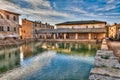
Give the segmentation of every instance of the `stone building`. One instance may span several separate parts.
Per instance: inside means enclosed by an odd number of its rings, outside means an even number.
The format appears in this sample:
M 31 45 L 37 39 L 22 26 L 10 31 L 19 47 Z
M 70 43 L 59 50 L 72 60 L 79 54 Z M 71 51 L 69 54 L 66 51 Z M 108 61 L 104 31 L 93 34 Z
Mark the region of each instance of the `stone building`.
M 22 24 L 20 30 L 20 35 L 22 39 L 28 39 L 32 38 L 30 39 L 35 38 L 40 38 L 41 36 L 39 33 L 38 35 L 36 31 L 39 30 L 43 30 L 54 29 L 54 26 L 51 25 L 46 23 L 44 25 L 42 22 L 32 21 L 26 19 L 22 19 Z
M 90 41 L 100 40 L 106 37 L 106 22 L 102 21 L 92 20 L 88 20 L 90 21 L 72 21 L 61 23 L 56 24 L 56 27 L 57 29 L 46 31 L 47 30 L 43 31 L 38 31 L 39 34 L 43 34 L 45 35 L 44 39 L 48 36 L 44 34 L 50 33 L 49 34 L 51 33 L 51 39 L 61 40 L 65 40 L 70 41 L 70 40 L 72 41 L 77 40 L 75 41 L 84 40 L 90 40 L 88 41 L 92 40 Z
M 22 20 L 22 24 L 20 30 L 21 30 L 20 33 L 20 37 L 23 39 L 33 38 L 33 34 L 32 36 L 33 32 L 33 26 L 34 28 L 33 23 L 33 22 L 29 20 L 23 19 Z
M 0 38 L 6 38 L 10 37 L 19 38 L 19 16 L 20 14 L 12 12 L 5 10 L 0 10 Z
M 108 27 L 108 34 L 109 32 L 108 37 L 111 38 L 119 38 L 120 36 L 120 24 L 115 24 L 113 25 Z

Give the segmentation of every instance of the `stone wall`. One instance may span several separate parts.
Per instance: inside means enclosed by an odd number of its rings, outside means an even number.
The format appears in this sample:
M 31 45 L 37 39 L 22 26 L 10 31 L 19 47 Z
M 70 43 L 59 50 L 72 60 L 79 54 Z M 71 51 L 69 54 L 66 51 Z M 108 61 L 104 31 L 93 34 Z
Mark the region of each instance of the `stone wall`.
M 98 50 L 96 55 L 95 58 L 94 66 L 96 66 L 91 70 L 90 74 L 91 73 L 89 77 L 89 80 L 120 80 L 120 63 L 118 62 L 118 58 L 115 56 L 114 55 L 113 51 L 110 51 L 108 48 L 106 40 L 104 39 L 102 43 L 101 50 Z

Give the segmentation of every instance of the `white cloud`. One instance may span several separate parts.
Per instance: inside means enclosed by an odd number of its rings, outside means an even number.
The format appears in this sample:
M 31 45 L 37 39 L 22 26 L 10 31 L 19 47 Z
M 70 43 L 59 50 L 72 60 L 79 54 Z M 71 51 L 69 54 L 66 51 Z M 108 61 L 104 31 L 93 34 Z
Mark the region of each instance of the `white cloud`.
M 96 9 L 96 11 L 108 11 L 114 9 L 116 9 L 117 6 L 115 5 L 119 3 L 118 2 L 117 0 L 107 0 L 106 3 L 106 5 L 100 8 Z
M 27 8 L 23 8 L 18 5 L 17 5 L 5 0 L 1 0 L 0 3 L 0 9 L 4 9 L 14 12 L 20 13 L 22 16 L 21 17 L 25 18 L 29 18 L 35 20 L 41 20 L 45 22 L 46 22 L 50 23 L 47 21 L 50 21 L 51 23 L 55 23 L 57 22 L 51 22 L 54 21 L 52 20 L 53 18 L 51 20 L 51 16 L 61 17 L 68 18 L 71 16 L 73 16 L 73 15 L 69 13 L 65 13 L 53 10 L 52 10 L 49 2 L 45 0 L 24 0 L 26 1 L 32 5 L 34 9 Z M 47 8 L 48 9 L 42 9 L 37 6 L 43 6 Z
M 96 11 L 108 11 L 116 8 L 116 6 L 114 5 L 107 5 L 104 7 L 96 9 Z
M 72 7 L 69 9 L 75 12 L 82 13 L 86 13 L 88 12 L 80 8 L 74 7 Z
M 50 3 L 46 0 L 24 0 L 27 2 L 31 4 L 35 9 L 39 7 L 37 6 L 43 6 L 49 9 L 51 9 Z
M 72 8 L 68 8 L 73 11 L 81 14 L 81 16 L 85 16 L 92 17 L 96 17 L 97 15 L 96 16 L 94 12 L 89 12 L 83 9 L 76 7 L 70 7 Z
M 116 0 L 107 0 L 108 5 L 109 4 L 114 2 Z

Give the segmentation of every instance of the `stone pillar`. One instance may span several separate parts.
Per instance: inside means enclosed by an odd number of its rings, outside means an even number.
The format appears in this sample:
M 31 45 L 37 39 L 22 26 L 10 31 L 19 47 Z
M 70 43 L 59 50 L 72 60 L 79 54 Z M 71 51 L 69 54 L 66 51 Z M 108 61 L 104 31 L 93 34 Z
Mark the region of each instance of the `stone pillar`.
M 107 37 L 106 36 L 105 32 L 104 34 L 103 32 L 103 38 Z M 118 35 L 118 37 L 119 37 L 119 36 Z
M 77 41 L 78 37 L 78 33 L 75 34 L 75 38 Z
M 44 39 L 48 38 L 47 37 L 46 33 L 45 35 L 44 33 Z
M 54 39 L 56 39 L 56 33 L 54 33 L 53 36 Z
M 64 33 L 64 39 L 66 39 L 66 33 Z
M 90 41 L 91 37 L 91 33 L 88 34 L 88 38 Z

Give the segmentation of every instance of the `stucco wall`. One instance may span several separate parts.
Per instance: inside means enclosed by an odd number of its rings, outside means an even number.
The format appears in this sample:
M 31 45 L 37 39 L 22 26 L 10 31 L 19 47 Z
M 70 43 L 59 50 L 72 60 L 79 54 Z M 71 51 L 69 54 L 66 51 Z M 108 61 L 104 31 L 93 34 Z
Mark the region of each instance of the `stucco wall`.
M 0 26 L 3 26 L 3 30 L 4 31 L 0 30 L 0 33 L 4 35 L 4 36 L 8 35 L 12 34 L 10 35 L 17 34 L 19 35 L 19 15 L 11 12 L 3 11 L 5 10 L 0 10 L 0 17 L 1 15 L 0 20 Z M 7 27 L 10 27 L 10 31 L 7 30 Z M 8 14 L 9 18 L 8 20 L 7 16 Z M 15 16 L 15 21 L 14 19 Z M 15 31 L 15 29 L 16 29 L 16 30 Z
M 105 28 L 106 24 L 102 23 L 98 23 L 100 24 L 86 24 L 74 25 L 58 25 L 55 27 L 60 28 Z

